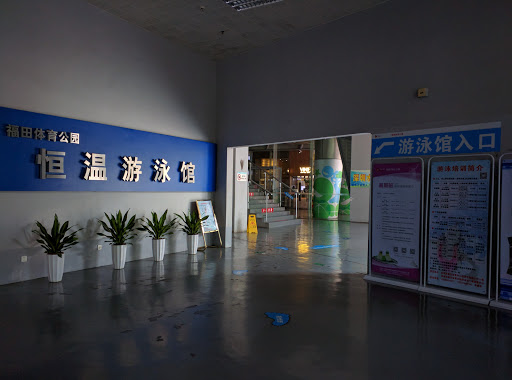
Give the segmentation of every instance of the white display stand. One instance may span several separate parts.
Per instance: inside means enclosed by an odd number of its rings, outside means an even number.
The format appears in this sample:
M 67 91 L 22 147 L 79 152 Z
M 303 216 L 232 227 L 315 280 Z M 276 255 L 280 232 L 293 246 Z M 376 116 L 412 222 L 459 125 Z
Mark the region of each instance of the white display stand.
M 412 157 L 402 158 L 372 159 L 371 190 L 370 199 L 368 273 L 364 278 L 368 282 L 417 291 L 421 284 L 422 261 L 423 251 L 422 236 L 423 232 L 424 188 L 424 162 L 422 158 Z M 410 192 L 410 187 L 416 187 L 416 194 Z M 380 177 L 376 170 L 387 172 Z M 388 187 L 394 191 L 385 191 L 384 187 Z M 398 175 L 392 172 L 396 168 Z M 391 183 L 385 183 L 389 177 Z M 408 233 L 401 234 L 401 230 Z M 375 200 L 379 201 L 378 207 Z M 409 203 L 405 198 L 409 197 Z
M 373 283 L 390 286 L 391 287 L 403 288 L 415 291 L 419 291 L 420 285 L 404 281 L 397 280 L 389 278 L 382 277 L 375 275 L 369 275 L 364 276 L 364 280 L 368 282 Z
M 421 292 L 481 305 L 489 305 L 491 297 L 492 234 L 493 228 L 494 157 L 490 155 L 475 155 L 471 156 L 444 156 L 431 158 L 429 162 L 427 192 L 428 193 L 425 217 L 424 276 L 419 291 Z M 479 229 L 486 217 L 487 235 L 482 235 Z M 438 179 L 433 183 L 434 169 Z M 487 263 L 481 263 L 484 256 Z M 488 190 L 484 198 L 484 188 Z M 485 236 L 485 246 L 481 241 Z M 432 253 L 437 248 L 437 254 Z
M 507 254 L 502 251 L 502 244 L 501 239 L 504 232 L 502 229 L 505 222 L 508 227 L 510 220 L 503 220 L 502 211 L 504 194 L 510 197 L 510 188 L 508 183 L 506 189 L 504 189 L 503 170 L 503 165 L 505 160 L 512 160 L 512 153 L 501 155 L 499 162 L 499 180 L 498 203 L 499 210 L 498 211 L 498 220 L 497 243 L 497 255 L 495 277 L 496 275 L 496 282 L 495 284 L 496 288 L 495 299 L 490 302 L 490 306 L 502 309 L 512 310 L 512 302 L 501 298 L 500 295 L 500 287 L 502 254 Z
M 198 250 L 204 250 L 207 248 L 209 248 L 206 243 L 205 234 L 217 232 L 219 239 L 221 248 L 222 246 L 222 241 L 218 224 L 213 208 L 211 200 L 200 200 L 196 202 L 199 218 L 204 218 L 202 217 L 208 216 L 208 218 L 201 222 L 201 226 L 204 244 L 204 247 L 202 247 Z

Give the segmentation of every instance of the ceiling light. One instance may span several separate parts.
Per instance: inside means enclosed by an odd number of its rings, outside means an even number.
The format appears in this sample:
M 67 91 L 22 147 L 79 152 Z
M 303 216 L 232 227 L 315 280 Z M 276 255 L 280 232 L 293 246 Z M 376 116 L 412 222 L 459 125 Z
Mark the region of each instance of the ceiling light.
M 223 0 L 224 2 L 233 8 L 238 11 L 242 11 L 271 4 L 283 1 L 281 0 Z

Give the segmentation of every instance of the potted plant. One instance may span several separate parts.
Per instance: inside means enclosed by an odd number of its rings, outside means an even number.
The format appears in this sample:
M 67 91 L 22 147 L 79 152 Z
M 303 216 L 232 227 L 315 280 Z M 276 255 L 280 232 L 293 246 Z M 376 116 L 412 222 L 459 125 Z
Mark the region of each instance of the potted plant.
M 166 221 L 168 210 L 165 210 L 164 214 L 159 218 L 156 212 L 151 212 L 152 216 L 152 221 L 148 218 L 143 218 L 142 227 L 137 229 L 140 231 L 146 231 L 153 238 L 152 245 L 152 249 L 153 253 L 154 261 L 162 261 L 164 256 L 165 250 L 165 236 L 173 233 L 172 229 L 175 227 L 176 222 L 176 218 L 171 220 L 167 223 Z
M 126 250 L 127 244 L 132 244 L 127 242 L 135 237 L 134 230 L 136 219 L 135 215 L 128 220 L 128 214 L 129 210 L 122 216 L 120 209 L 115 215 L 111 213 L 110 217 L 107 213 L 104 213 L 108 221 L 108 225 L 103 220 L 98 220 L 106 233 L 97 233 L 99 235 L 107 238 L 107 242 L 112 246 L 112 258 L 114 269 L 124 269 L 126 258 Z
M 207 219 L 208 215 L 202 218 L 199 218 L 198 214 L 194 212 L 190 212 L 188 215 L 183 212 L 183 216 L 176 214 L 175 215 L 181 220 L 180 224 L 182 231 L 187 234 L 187 239 L 188 253 L 192 255 L 197 254 L 198 242 L 198 237 L 201 230 L 201 222 Z
M 69 232 L 72 227 L 69 227 L 69 222 L 67 221 L 61 226 L 56 213 L 54 217 L 54 222 L 50 232 L 38 221 L 35 222 L 39 230 L 34 230 L 32 231 L 40 237 L 37 240 L 44 249 L 48 259 L 48 277 L 50 282 L 59 282 L 62 280 L 64 265 L 64 260 L 63 251 L 78 243 L 78 239 L 76 234 L 80 229 L 73 232 Z

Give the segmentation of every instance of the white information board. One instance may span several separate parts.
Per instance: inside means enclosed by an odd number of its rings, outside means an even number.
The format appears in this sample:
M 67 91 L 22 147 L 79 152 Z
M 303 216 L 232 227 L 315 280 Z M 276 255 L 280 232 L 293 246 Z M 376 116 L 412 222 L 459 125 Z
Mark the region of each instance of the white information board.
M 493 164 L 492 157 L 467 157 L 435 158 L 430 160 L 429 181 L 429 206 L 427 284 L 450 288 L 483 295 L 488 293 L 489 250 L 491 195 L 491 186 L 493 174 Z
M 209 233 L 218 231 L 218 228 L 216 218 L 214 214 L 213 208 L 211 200 L 207 200 L 203 201 L 196 201 L 200 219 L 208 215 L 208 218 L 201 222 L 202 226 L 203 233 Z
M 419 159 L 402 159 L 400 160 L 373 160 L 372 165 L 372 198 L 371 221 L 371 274 L 397 278 L 403 280 L 414 282 L 420 282 L 420 263 L 421 241 L 422 199 L 423 161 Z

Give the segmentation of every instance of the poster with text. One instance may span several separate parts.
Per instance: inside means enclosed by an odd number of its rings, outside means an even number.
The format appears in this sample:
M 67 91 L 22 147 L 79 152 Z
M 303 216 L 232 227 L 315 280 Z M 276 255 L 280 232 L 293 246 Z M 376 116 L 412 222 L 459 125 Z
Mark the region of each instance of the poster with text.
M 213 232 L 218 230 L 212 204 L 210 200 L 204 201 L 196 201 L 198 209 L 199 214 L 199 218 L 204 218 L 202 217 L 208 216 L 208 218 L 201 222 L 202 226 L 203 233 L 208 233 Z
M 471 160 L 435 161 L 431 163 L 430 174 L 430 187 L 428 261 L 428 284 L 451 288 L 479 294 L 486 294 L 488 279 L 489 200 L 491 177 L 491 162 L 486 159 Z
M 501 217 L 500 221 L 501 225 L 500 244 L 500 285 L 499 294 L 501 299 L 512 301 L 512 196 L 512 157 L 511 159 L 502 160 L 501 195 Z
M 372 273 L 419 283 L 420 271 L 420 235 L 422 200 L 422 162 L 411 162 L 381 163 L 373 162 L 372 211 L 372 220 L 371 269 Z

